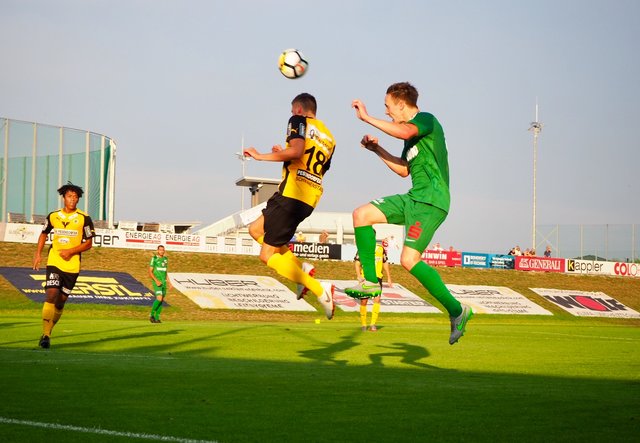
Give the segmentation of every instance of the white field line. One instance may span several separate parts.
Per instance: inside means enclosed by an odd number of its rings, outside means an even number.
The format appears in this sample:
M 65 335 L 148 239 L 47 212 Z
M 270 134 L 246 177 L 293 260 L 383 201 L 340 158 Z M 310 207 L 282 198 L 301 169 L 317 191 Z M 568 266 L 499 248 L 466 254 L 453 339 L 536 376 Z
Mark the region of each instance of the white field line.
M 554 336 L 571 337 L 592 339 L 599 340 L 607 340 L 630 341 L 638 341 L 638 339 L 629 337 L 615 337 L 605 336 L 585 335 L 579 334 L 559 333 L 536 331 L 530 331 L 526 334 L 547 335 Z
M 217 443 L 216 441 L 206 440 L 197 440 L 168 436 L 149 434 L 134 433 L 109 430 L 97 428 L 90 428 L 68 425 L 38 422 L 26 420 L 17 420 L 0 416 L 0 423 L 35 427 L 58 430 L 64 430 L 69 431 L 104 435 L 131 438 L 161 441 L 168 442 L 191 443 Z

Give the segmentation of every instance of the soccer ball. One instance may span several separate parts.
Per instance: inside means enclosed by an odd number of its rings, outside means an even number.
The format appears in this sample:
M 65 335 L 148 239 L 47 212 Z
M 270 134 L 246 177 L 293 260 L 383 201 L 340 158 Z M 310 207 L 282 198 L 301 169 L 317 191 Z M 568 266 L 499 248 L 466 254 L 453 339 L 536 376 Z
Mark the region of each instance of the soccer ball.
M 290 79 L 295 79 L 304 75 L 308 68 L 308 64 L 303 55 L 298 49 L 287 49 L 280 54 L 279 59 L 279 70 L 284 76 Z

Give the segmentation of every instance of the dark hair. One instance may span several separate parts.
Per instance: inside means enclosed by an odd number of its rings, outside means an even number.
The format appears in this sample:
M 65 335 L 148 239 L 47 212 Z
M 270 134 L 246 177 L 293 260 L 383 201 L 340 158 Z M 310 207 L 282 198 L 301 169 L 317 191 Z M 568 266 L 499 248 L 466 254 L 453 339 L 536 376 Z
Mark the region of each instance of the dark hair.
M 84 192 L 82 188 L 68 181 L 65 185 L 61 186 L 57 191 L 60 195 L 64 197 L 65 194 L 69 191 L 75 192 L 78 196 L 78 198 L 81 198 Z
M 312 112 L 315 115 L 317 111 L 317 104 L 316 100 L 314 96 L 308 93 L 301 93 L 292 100 L 291 104 L 297 104 L 301 105 L 304 110 Z
M 417 107 L 417 102 L 419 94 L 416 88 L 408 82 L 401 82 L 390 85 L 387 90 L 387 94 L 391 95 L 395 100 L 400 100 L 404 101 L 407 105 Z

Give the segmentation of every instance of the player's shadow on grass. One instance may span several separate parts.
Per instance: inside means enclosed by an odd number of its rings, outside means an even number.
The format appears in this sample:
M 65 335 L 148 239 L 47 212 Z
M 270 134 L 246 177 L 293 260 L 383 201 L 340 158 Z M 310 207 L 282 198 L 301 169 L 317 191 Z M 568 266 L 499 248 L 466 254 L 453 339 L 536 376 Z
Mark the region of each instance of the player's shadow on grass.
M 164 322 L 164 328 L 144 332 L 100 337 L 94 340 L 89 340 L 72 344 L 64 344 L 56 345 L 56 348 L 70 349 L 74 347 L 82 348 L 88 344 L 96 343 L 119 342 L 120 349 L 125 352 L 142 352 L 150 354 L 188 355 L 192 356 L 201 355 L 207 355 L 221 348 L 214 339 L 269 326 L 258 326 L 244 327 L 204 336 L 193 337 L 188 334 L 184 335 L 187 330 L 180 328 L 175 328 Z
M 320 348 L 299 351 L 298 354 L 302 357 L 318 362 L 331 363 L 341 366 L 346 366 L 349 360 L 339 360 L 334 357 L 339 353 L 346 351 L 360 345 L 354 339 L 357 332 L 352 333 L 352 334 L 342 337 L 340 341 L 334 342 Z
M 33 327 L 33 322 L 31 321 L 22 321 L 20 322 L 14 322 L 0 323 L 0 328 L 8 328 L 27 327 Z
M 52 336 L 52 340 L 63 339 L 67 337 L 77 337 L 85 335 L 94 337 L 98 334 L 110 333 L 114 332 L 140 328 L 144 328 L 146 326 L 132 326 L 134 327 L 114 328 L 99 332 L 93 331 L 89 332 L 69 333 L 58 334 L 54 329 Z M 28 322 L 23 325 L 19 323 L 19 327 L 26 326 L 34 328 L 34 332 L 33 337 L 25 340 L 18 340 L 10 342 L 0 342 L 0 345 L 8 345 L 25 343 L 30 344 L 35 341 L 37 343 L 42 333 L 40 324 L 35 325 L 35 322 Z M 62 329 L 65 327 L 58 324 L 57 329 Z
M 373 353 L 369 355 L 371 362 L 371 366 L 376 367 L 384 367 L 383 360 L 385 358 L 400 358 L 400 362 L 409 365 L 420 368 L 431 369 L 440 369 L 438 368 L 419 361 L 430 356 L 430 354 L 427 349 L 421 346 L 414 345 L 407 343 L 394 343 L 390 346 L 379 345 L 378 347 L 398 351 L 390 352 Z
M 165 337 L 173 335 L 178 335 L 185 330 L 170 329 L 172 330 L 160 331 L 152 331 L 127 334 L 123 335 L 103 336 L 98 333 L 93 334 L 93 339 L 89 339 L 82 341 L 78 340 L 71 343 L 55 343 L 55 348 L 62 349 L 84 348 L 87 344 L 97 343 L 95 344 L 101 343 L 122 341 L 133 340 L 133 342 L 152 337 Z M 88 335 L 84 333 L 78 335 L 72 334 L 62 338 L 73 337 L 75 338 L 80 335 Z M 52 335 L 52 342 L 56 337 Z

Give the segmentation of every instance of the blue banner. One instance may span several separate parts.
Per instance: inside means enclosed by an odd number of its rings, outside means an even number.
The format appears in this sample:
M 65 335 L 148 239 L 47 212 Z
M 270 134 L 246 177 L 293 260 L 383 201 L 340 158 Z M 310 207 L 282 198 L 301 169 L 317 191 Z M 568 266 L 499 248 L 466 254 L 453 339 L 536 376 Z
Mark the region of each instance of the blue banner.
M 489 265 L 491 268 L 506 269 L 514 269 L 515 265 L 515 256 L 502 254 L 489 254 Z
M 129 274 L 119 272 L 82 270 L 73 291 L 69 297 L 67 303 L 82 303 L 128 305 L 139 305 L 150 306 L 155 298 L 151 291 Z M 37 271 L 27 268 L 0 267 L 0 274 L 28 298 L 36 302 L 44 302 L 45 298 L 45 289 L 44 289 L 46 273 L 44 269 Z
M 483 268 L 489 268 L 489 254 L 482 253 L 478 253 L 462 252 L 462 267 Z

